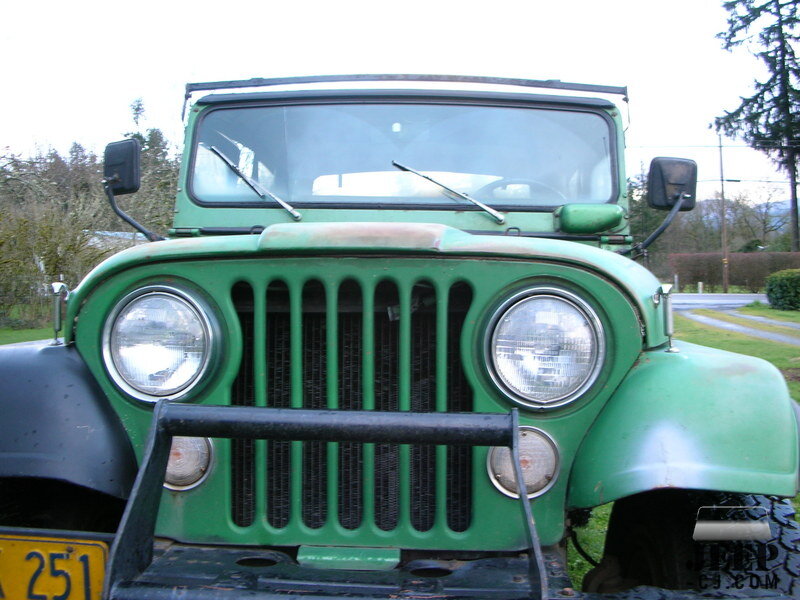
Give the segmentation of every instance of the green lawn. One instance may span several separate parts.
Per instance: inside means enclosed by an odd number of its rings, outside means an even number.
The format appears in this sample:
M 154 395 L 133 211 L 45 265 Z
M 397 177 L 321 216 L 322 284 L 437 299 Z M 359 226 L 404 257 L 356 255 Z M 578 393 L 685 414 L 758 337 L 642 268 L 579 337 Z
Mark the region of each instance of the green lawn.
M 593 509 L 591 517 L 587 525 L 576 529 L 578 541 L 586 553 L 595 560 L 599 562 L 602 557 L 605 536 L 613 502 Z M 592 565 L 582 558 L 575 549 L 571 540 L 568 544 L 567 561 L 568 571 L 575 589 L 580 589 L 584 575 L 591 569 Z
M 736 310 L 745 314 L 760 316 L 776 320 L 782 320 L 796 323 L 800 323 L 800 311 L 782 310 L 773 309 L 769 305 L 757 302 Z
M 730 312 L 723 312 L 707 309 L 694 309 L 693 313 L 706 316 L 751 328 L 793 337 L 800 341 L 800 329 L 788 325 L 792 322 L 782 318 L 777 318 L 771 315 L 768 316 L 771 320 L 786 323 L 787 325 L 779 325 L 770 323 L 766 323 L 742 317 Z M 755 313 L 745 313 L 749 315 Z
M 22 329 L 16 330 L 14 329 L 0 328 L 0 345 L 5 344 L 38 340 L 52 338 L 53 334 L 53 330 L 51 326 L 50 328 L 32 329 Z

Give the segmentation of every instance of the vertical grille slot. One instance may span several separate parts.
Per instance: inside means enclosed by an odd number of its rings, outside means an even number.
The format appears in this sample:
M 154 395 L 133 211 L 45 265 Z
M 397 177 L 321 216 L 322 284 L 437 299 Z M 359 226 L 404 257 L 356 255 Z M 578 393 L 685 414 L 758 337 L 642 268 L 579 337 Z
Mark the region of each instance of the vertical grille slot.
M 428 286 L 417 285 L 413 288 L 411 298 L 411 383 L 410 390 L 411 398 L 410 407 L 412 412 L 434 412 L 436 408 L 436 301 L 435 290 Z M 413 445 L 410 449 L 410 509 L 412 526 L 419 531 L 428 531 L 433 527 L 435 518 L 436 496 L 436 447 L 431 445 Z
M 385 281 L 379 284 L 375 291 L 374 342 L 374 376 L 375 411 L 399 411 L 398 384 L 398 363 L 399 321 L 396 317 L 399 304 L 399 294 L 395 284 Z M 380 529 L 388 531 L 396 528 L 399 516 L 399 448 L 397 444 L 375 444 L 374 451 L 375 522 Z
M 267 339 L 267 406 L 277 408 L 287 408 L 291 406 L 291 340 L 288 287 L 282 282 L 273 282 L 267 289 L 267 308 L 266 331 Z M 266 471 L 267 519 L 272 527 L 281 528 L 287 526 L 289 522 L 291 511 L 290 483 L 291 479 L 291 442 L 268 440 L 267 445 L 267 467 Z
M 327 409 L 327 385 L 326 368 L 327 362 L 325 296 L 324 288 L 320 282 L 308 282 L 303 289 L 302 333 L 303 347 L 303 409 Z M 320 528 L 327 520 L 327 443 L 316 441 L 303 442 L 302 489 L 302 511 L 303 523 L 312 528 Z
M 463 284 L 454 286 L 450 289 L 448 304 L 448 371 L 447 375 L 448 387 L 447 412 L 473 412 L 472 390 L 467 381 L 462 367 L 460 338 L 467 311 L 472 301 L 472 292 L 468 285 Z M 459 532 L 468 530 L 471 522 L 472 504 L 472 448 L 465 446 L 447 446 L 447 519 L 450 529 Z
M 361 289 L 356 282 L 351 280 L 346 282 L 339 288 L 338 305 L 339 311 L 338 334 L 338 402 L 340 410 L 363 410 L 363 392 L 362 369 L 363 343 L 362 318 L 363 305 Z M 355 442 L 340 442 L 338 454 L 338 516 L 341 526 L 347 529 L 355 529 L 360 526 L 363 518 L 363 444 Z
M 246 439 L 233 439 L 231 443 L 231 452 L 232 486 L 231 490 L 232 506 L 232 520 L 237 526 L 246 527 L 253 524 L 255 513 L 255 469 L 254 440 Z M 239 312 L 239 317 L 242 335 L 242 357 L 239 371 L 233 385 L 231 404 L 241 406 L 255 406 L 254 365 L 254 332 L 253 291 L 249 285 L 241 283 L 236 285 L 233 292 Z

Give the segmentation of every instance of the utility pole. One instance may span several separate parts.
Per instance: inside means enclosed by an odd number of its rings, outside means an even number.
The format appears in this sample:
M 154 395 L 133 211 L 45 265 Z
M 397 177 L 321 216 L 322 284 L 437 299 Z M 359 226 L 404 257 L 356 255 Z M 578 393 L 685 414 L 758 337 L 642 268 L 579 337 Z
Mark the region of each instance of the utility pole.
M 724 293 L 728 293 L 729 283 L 729 251 L 727 233 L 727 222 L 726 205 L 724 185 L 723 154 L 722 137 L 718 132 L 719 146 L 720 182 L 721 190 L 721 238 L 723 258 L 722 259 L 722 284 Z

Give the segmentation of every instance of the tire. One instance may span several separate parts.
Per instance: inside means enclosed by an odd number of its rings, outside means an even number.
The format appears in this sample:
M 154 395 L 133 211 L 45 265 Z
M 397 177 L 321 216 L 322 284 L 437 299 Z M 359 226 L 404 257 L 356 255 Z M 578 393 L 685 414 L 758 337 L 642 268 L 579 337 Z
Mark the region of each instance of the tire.
M 584 578 L 584 591 L 606 593 L 618 592 L 644 585 L 675 590 L 722 591 L 733 594 L 757 590 L 779 591 L 792 597 L 800 597 L 800 528 L 794 519 L 794 511 L 789 501 L 764 496 L 671 490 L 660 490 L 617 500 L 610 518 L 603 561 Z M 727 519 L 768 518 L 772 537 L 768 542 L 734 542 L 700 543 L 692 539 L 697 512 L 701 506 L 749 506 L 749 510 L 728 511 Z

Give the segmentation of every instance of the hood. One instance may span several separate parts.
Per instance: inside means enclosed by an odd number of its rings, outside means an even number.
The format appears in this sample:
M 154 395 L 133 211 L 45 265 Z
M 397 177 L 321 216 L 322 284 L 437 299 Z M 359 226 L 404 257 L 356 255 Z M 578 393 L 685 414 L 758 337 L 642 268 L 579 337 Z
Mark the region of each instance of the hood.
M 189 259 L 281 255 L 379 254 L 476 256 L 518 258 L 569 264 L 588 270 L 617 284 L 630 298 L 646 327 L 647 347 L 664 343 L 662 314 L 653 303 L 653 296 L 659 291 L 660 283 L 647 269 L 629 259 L 615 253 L 570 241 L 502 235 L 475 235 L 444 225 L 425 223 L 296 223 L 270 225 L 261 234 L 191 238 L 154 242 L 128 249 L 111 257 L 92 270 L 70 296 L 68 318 L 71 324 L 82 301 L 98 283 L 124 269 L 157 262 Z

